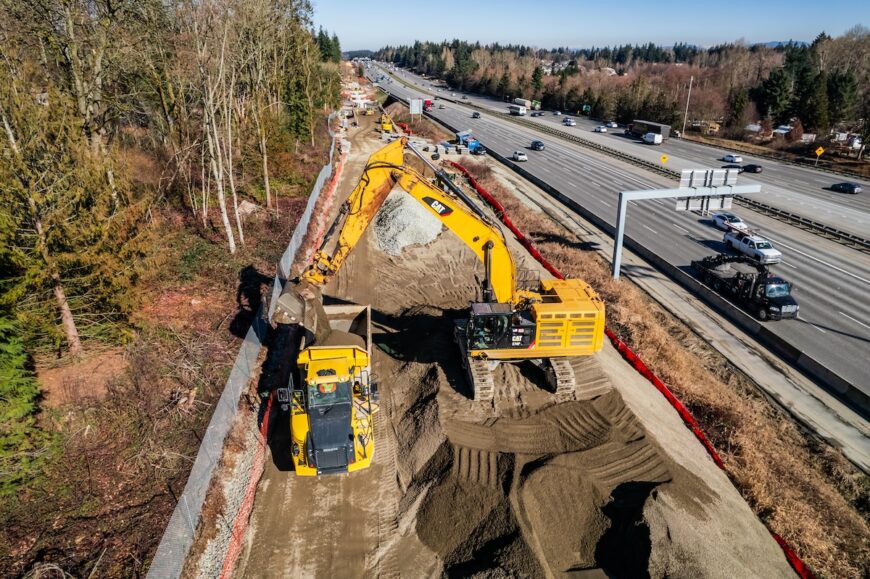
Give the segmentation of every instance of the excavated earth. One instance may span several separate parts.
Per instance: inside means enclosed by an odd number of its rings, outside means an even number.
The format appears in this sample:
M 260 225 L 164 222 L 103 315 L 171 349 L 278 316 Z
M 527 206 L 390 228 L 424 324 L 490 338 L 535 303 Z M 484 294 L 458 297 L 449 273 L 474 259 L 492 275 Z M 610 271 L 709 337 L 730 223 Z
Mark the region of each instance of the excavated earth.
M 326 299 L 372 305 L 375 336 L 374 370 L 382 396 L 376 427 L 376 453 L 372 468 L 345 477 L 296 478 L 287 455 L 287 416 L 278 413 L 271 460 L 262 479 L 237 576 L 261 577 L 302 576 L 659 577 L 787 577 L 793 574 L 775 541 L 661 395 L 626 363 L 608 343 L 600 354 L 575 363 L 578 387 L 573 400 L 558 403 L 539 369 L 530 363 L 498 366 L 496 404 L 485 408 L 473 404 L 452 335 L 452 323 L 477 295 L 483 269 L 472 252 L 433 218 L 400 201 L 388 204 L 325 293 Z M 520 257 L 518 266 L 545 275 L 517 243 L 510 241 L 513 254 Z M 360 173 L 349 165 L 342 191 L 349 192 Z

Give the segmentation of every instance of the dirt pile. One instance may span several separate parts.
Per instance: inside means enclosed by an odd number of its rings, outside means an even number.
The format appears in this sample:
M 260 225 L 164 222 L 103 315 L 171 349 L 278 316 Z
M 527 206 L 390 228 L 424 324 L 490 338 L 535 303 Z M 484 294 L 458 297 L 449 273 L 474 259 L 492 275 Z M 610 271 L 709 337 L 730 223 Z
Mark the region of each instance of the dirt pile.
M 388 195 L 374 221 L 373 226 L 378 248 L 390 255 L 399 256 L 405 247 L 417 244 L 424 245 L 433 241 L 443 229 L 441 223 L 422 206 L 401 189 L 396 188 Z

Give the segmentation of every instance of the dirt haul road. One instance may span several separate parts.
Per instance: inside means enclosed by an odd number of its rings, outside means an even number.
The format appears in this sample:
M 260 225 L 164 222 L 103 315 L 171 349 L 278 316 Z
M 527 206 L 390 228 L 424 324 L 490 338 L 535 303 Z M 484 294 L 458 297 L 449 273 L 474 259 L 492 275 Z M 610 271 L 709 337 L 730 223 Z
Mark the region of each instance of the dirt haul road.
M 472 404 L 452 336 L 452 319 L 459 316 L 478 292 L 482 266 L 464 245 L 411 202 L 389 203 L 324 295 L 372 306 L 376 335 L 375 372 L 381 386 L 382 404 L 377 423 L 375 460 L 371 469 L 343 477 L 299 478 L 283 468 L 290 460 L 280 456 L 287 418 L 279 414 L 277 424 L 284 425 L 272 445 L 273 458 L 262 479 L 237 576 L 256 577 L 307 576 L 564 576 L 568 575 L 634 577 L 789 577 L 793 574 L 774 540 L 660 394 L 629 366 L 608 343 L 600 354 L 576 364 L 579 386 L 573 400 L 558 403 L 534 365 L 500 365 L 496 378 L 502 386 L 494 408 L 483 409 Z M 521 267 L 542 271 L 513 241 L 510 246 Z M 360 174 L 349 165 L 342 188 L 346 195 Z M 416 223 L 416 227 L 390 227 L 396 220 Z

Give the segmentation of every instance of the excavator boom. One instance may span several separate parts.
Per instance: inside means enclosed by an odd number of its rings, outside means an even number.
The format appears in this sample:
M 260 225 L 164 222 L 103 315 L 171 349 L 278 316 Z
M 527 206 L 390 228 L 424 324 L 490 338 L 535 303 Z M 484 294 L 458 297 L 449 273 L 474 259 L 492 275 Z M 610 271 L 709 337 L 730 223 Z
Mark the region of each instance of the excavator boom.
M 469 247 L 487 267 L 487 286 L 483 289 L 484 301 L 509 302 L 514 299 L 516 272 L 513 260 L 500 229 L 482 220 L 460 202 L 439 190 L 415 170 L 404 164 L 405 139 L 398 139 L 370 157 L 360 181 L 341 209 L 338 217 L 325 237 L 324 247 L 336 228 L 340 228 L 339 240 L 331 254 L 321 250 L 316 253 L 313 264 L 303 273 L 299 280 L 323 286 L 335 275 L 367 229 L 392 189 L 397 185 L 426 208 Z

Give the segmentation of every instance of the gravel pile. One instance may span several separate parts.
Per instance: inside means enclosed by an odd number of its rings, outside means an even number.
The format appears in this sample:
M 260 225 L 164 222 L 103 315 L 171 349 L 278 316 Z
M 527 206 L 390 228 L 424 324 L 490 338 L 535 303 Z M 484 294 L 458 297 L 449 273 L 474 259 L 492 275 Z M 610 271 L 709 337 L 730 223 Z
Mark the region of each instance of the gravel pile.
M 374 228 L 377 245 L 383 251 L 391 255 L 400 255 L 404 248 L 413 245 L 426 245 L 435 240 L 442 230 L 441 222 L 419 203 L 402 190 L 396 189 L 389 194 L 375 219 Z

